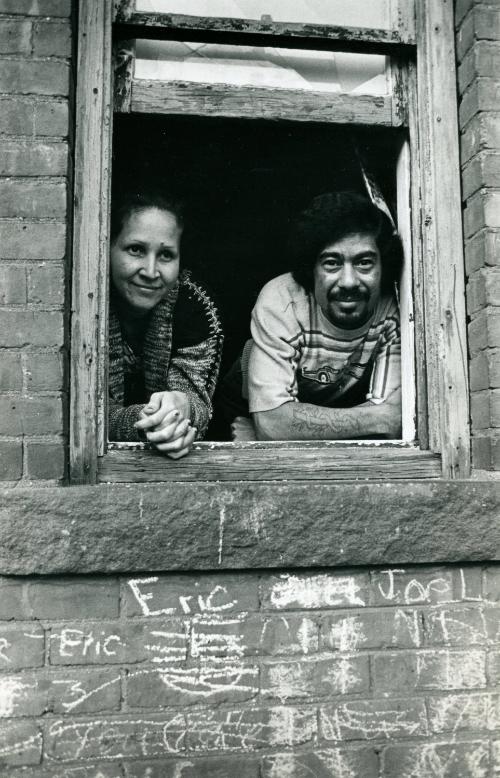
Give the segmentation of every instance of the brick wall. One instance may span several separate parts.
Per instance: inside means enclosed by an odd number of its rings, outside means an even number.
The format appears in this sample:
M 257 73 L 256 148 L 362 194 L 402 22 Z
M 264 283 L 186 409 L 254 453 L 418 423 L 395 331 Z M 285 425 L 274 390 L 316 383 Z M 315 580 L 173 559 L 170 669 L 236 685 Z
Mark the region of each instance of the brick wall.
M 68 216 L 68 151 L 71 43 L 70 0 L 0 0 L 0 480 L 60 480 L 64 474 L 64 393 L 65 351 L 64 304 L 67 297 L 69 243 Z
M 2 579 L 0 589 L 0 774 L 12 778 L 207 778 L 300 778 L 330 776 L 349 778 L 486 778 L 500 771 L 500 565 L 492 567 L 388 569 L 315 572 L 135 576 L 130 578 Z
M 500 470 L 500 5 L 492 0 L 456 0 L 458 80 L 461 101 L 460 108 L 462 178 L 467 285 L 467 308 L 470 319 L 469 331 L 473 467 Z

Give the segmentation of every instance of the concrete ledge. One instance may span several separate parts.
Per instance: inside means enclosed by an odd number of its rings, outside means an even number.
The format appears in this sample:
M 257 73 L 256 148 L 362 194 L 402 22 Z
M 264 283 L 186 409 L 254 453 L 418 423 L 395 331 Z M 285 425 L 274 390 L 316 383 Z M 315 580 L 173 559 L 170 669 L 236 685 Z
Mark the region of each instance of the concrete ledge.
M 395 564 L 500 560 L 500 482 L 476 481 L 408 481 L 365 483 L 200 483 L 11 489 L 0 492 L 0 574 L 37 574 L 227 569 Z

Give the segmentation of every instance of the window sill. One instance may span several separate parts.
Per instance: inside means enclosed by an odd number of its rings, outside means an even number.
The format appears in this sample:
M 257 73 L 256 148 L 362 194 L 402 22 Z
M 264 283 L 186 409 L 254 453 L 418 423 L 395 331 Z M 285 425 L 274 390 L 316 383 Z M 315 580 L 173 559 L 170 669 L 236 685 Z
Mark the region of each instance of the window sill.
M 99 466 L 99 481 L 106 483 L 131 483 L 195 481 L 335 481 L 439 478 L 442 474 L 440 457 L 428 451 L 423 451 L 398 441 L 296 442 L 251 442 L 238 444 L 201 442 L 195 445 L 189 456 L 180 460 L 172 460 L 141 444 L 111 443 L 107 453 L 101 458 Z
M 343 482 L 248 482 L 218 483 L 124 484 L 74 487 L 16 488 L 0 492 L 0 574 L 10 575 L 137 572 L 268 568 L 341 567 L 359 565 L 390 565 L 500 560 L 500 480 L 434 480 Z

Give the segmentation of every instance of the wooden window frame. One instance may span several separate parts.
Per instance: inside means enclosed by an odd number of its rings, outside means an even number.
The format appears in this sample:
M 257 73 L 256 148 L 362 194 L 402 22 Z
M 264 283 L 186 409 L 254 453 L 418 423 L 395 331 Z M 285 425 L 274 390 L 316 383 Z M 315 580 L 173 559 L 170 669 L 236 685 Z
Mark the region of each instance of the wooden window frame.
M 128 0 L 79 0 L 76 112 L 73 274 L 71 320 L 70 473 L 71 483 L 221 480 L 333 480 L 467 477 L 470 473 L 466 331 L 453 16 L 453 0 L 415 0 L 415 18 L 398 14 L 392 30 L 374 30 L 132 12 Z M 250 98 L 252 117 L 408 127 L 409 139 L 401 148 L 397 165 L 399 229 L 412 265 L 404 274 L 403 350 L 416 365 L 417 381 L 411 368 L 402 372 L 404 439 L 411 439 L 414 413 L 420 449 L 389 443 L 363 445 L 363 441 L 264 443 L 197 443 L 188 457 L 175 463 L 138 444 L 115 444 L 107 451 L 106 434 L 108 273 L 110 178 L 113 92 L 120 111 L 152 110 L 167 114 L 246 117 Z M 294 47 L 390 54 L 394 85 L 390 98 L 273 90 L 273 101 L 268 101 L 269 90 L 250 88 L 153 82 L 131 85 L 127 40 L 142 37 L 223 42 L 229 40 Z

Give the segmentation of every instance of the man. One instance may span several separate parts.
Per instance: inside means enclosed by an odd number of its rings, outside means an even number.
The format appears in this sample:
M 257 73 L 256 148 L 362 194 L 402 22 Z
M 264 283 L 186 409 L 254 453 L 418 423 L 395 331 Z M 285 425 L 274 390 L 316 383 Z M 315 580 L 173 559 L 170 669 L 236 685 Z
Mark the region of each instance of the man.
M 293 270 L 272 280 L 262 289 L 252 314 L 251 330 L 253 339 L 248 358 L 248 400 L 254 433 L 248 421 L 239 416 L 232 424 L 234 440 L 320 440 L 374 438 L 398 438 L 401 433 L 401 386 L 399 313 L 394 291 L 401 264 L 401 245 L 389 218 L 367 198 L 354 193 L 344 192 L 319 195 L 301 216 L 294 232 L 291 247 Z M 243 392 L 245 396 L 245 367 L 243 363 Z

